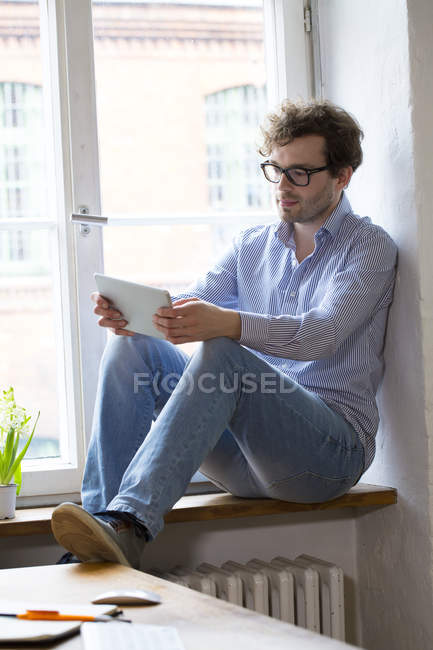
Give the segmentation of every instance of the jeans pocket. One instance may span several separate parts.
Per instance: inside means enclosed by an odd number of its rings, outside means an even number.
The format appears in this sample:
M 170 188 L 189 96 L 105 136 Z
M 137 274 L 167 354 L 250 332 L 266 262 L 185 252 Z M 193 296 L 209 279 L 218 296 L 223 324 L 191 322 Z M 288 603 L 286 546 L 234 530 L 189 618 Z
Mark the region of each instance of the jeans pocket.
M 353 484 L 354 480 L 352 476 L 340 478 L 331 478 L 315 474 L 309 471 L 305 471 L 290 478 L 279 480 L 267 486 L 266 491 L 268 497 L 281 500 L 302 503 L 320 503 L 337 498 L 349 491 Z

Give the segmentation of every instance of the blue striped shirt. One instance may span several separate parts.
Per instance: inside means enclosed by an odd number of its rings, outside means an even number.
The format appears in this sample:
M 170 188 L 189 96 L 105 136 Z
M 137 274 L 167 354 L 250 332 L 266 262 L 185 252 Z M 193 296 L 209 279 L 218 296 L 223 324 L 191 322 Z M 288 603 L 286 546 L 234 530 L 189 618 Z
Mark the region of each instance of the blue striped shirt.
M 379 419 L 375 396 L 383 371 L 383 348 L 388 309 L 392 300 L 397 252 L 396 246 L 388 234 L 368 217 L 355 216 L 344 191 L 339 204 L 315 235 L 315 250 L 299 264 L 296 258 L 292 225 L 283 221 L 246 228 L 235 238 L 231 247 L 213 269 L 185 292 L 175 297 L 195 296 L 219 306 L 238 310 L 241 320 L 241 335 L 239 342 L 308 390 L 318 394 L 328 406 L 343 416 L 357 431 L 365 449 L 365 471 L 372 462 L 375 452 L 375 440 Z

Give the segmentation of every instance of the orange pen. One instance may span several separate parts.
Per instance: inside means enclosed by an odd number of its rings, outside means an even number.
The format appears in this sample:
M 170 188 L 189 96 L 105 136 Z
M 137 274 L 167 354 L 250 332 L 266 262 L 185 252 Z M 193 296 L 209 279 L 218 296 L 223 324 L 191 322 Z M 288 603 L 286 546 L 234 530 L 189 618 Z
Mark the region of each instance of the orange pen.
M 26 620 L 44 620 L 67 621 L 98 622 L 107 622 L 111 621 L 124 622 L 131 622 L 124 619 L 116 618 L 106 615 L 92 616 L 84 615 L 62 614 L 56 610 L 28 610 L 24 613 L 20 614 L 0 613 L 0 616 L 6 616 Z

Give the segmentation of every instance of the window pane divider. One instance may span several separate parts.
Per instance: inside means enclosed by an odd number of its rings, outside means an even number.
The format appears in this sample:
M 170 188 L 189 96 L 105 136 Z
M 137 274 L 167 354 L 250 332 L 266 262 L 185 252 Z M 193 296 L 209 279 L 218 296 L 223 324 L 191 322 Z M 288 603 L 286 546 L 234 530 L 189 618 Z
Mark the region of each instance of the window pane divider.
M 240 223 L 256 224 L 275 220 L 275 215 L 268 211 L 258 212 L 241 211 L 225 212 L 210 212 L 209 211 L 196 213 L 152 213 L 122 216 L 110 216 L 104 217 L 104 223 L 97 223 L 95 219 L 96 215 L 79 215 L 73 214 L 72 219 L 75 223 L 86 224 L 90 226 L 116 226 L 114 227 L 149 225 L 159 225 L 210 224 L 231 223 L 235 222 Z

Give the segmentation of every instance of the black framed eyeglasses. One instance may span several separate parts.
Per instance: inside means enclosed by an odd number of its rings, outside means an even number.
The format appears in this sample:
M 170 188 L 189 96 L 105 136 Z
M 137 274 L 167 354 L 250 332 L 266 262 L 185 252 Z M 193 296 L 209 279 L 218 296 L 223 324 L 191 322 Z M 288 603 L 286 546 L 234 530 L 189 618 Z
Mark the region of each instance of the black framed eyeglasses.
M 272 183 L 280 183 L 283 172 L 289 182 L 297 186 L 309 186 L 311 174 L 312 175 L 325 170 L 329 168 L 329 165 L 324 166 L 313 169 L 309 169 L 301 167 L 294 167 L 282 168 L 274 163 L 268 162 L 261 163 L 260 166 L 263 171 L 265 178 Z

